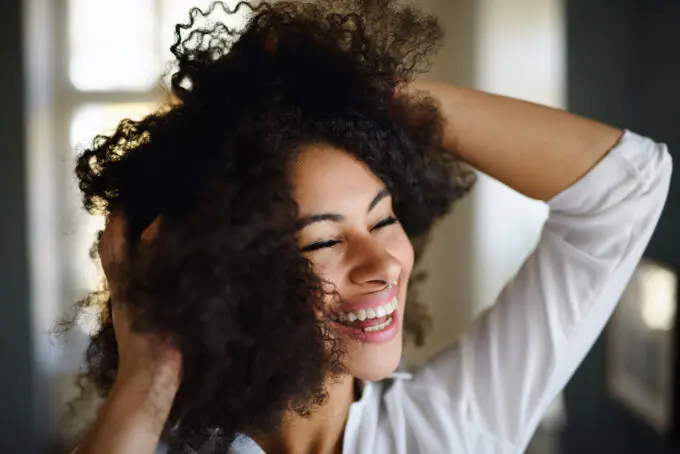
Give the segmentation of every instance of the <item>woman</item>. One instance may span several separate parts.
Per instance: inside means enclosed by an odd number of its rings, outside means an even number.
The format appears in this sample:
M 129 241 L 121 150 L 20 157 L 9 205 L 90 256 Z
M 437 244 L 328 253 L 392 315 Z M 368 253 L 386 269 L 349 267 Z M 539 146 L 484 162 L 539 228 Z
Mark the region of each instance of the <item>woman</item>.
M 665 147 L 639 135 L 549 108 L 413 77 L 424 69 L 442 35 L 434 19 L 384 0 L 349 0 L 332 3 L 280 3 L 259 5 L 241 35 L 217 23 L 208 30 L 191 30 L 197 10 L 188 26 L 178 27 L 172 104 L 139 122 L 123 121 L 112 137 L 100 137 L 79 158 L 77 172 L 87 209 L 110 215 L 98 248 L 111 293 L 94 293 L 83 304 L 103 303 L 102 328 L 88 348 L 86 375 L 106 400 L 78 453 L 152 453 L 161 441 L 171 452 L 296 453 L 522 453 L 549 403 L 568 380 L 604 326 L 648 242 L 662 210 L 670 180 L 671 160 Z M 415 256 L 409 238 L 421 237 L 473 183 L 461 159 L 525 195 L 547 202 L 551 209 L 538 246 L 492 308 L 463 337 L 413 373 L 394 373 L 401 357 L 403 329 L 419 326 L 407 317 L 420 314 L 405 300 Z

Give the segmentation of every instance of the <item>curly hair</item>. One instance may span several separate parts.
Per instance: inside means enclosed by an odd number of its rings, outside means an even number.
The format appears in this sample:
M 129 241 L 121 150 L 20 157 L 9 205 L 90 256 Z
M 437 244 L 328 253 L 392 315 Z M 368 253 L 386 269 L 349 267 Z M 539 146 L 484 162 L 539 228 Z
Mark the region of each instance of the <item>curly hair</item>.
M 98 136 L 77 158 L 76 173 L 86 209 L 95 215 L 122 209 L 130 223 L 130 252 L 135 257 L 128 266 L 125 304 L 134 312 L 135 329 L 170 337 L 182 352 L 184 376 L 162 436 L 173 452 L 187 452 L 211 442 L 216 450 L 228 448 L 238 432 L 265 432 L 278 425 L 288 409 L 307 416 L 326 399 L 324 384 L 328 377 L 342 372 L 342 353 L 315 312 L 323 303 L 323 284 L 295 243 L 297 209 L 287 171 L 299 152 L 308 144 L 323 143 L 341 148 L 364 162 L 392 192 L 395 211 L 411 240 L 425 237 L 432 224 L 472 187 L 471 173 L 441 147 L 443 120 L 434 100 L 422 94 L 395 94 L 395 86 L 428 70 L 443 33 L 434 18 L 390 0 L 320 0 L 313 2 L 238 3 L 232 10 L 219 1 L 206 10 L 191 9 L 189 23 L 175 26 L 175 43 L 171 48 L 177 64 L 171 79 L 172 102 L 139 121 L 123 120 L 111 136 Z M 77 306 L 98 308 L 101 328 L 92 337 L 85 356 L 86 368 L 79 382 L 92 384 L 101 398 L 107 396 L 116 377 L 118 358 L 110 312 L 111 300 L 105 290 L 92 293 Z M 197 27 L 196 20 L 209 18 L 217 8 L 232 15 L 248 7 L 249 19 L 243 28 L 235 31 L 220 21 Z M 425 312 L 410 300 L 404 328 L 422 343 Z M 147 245 L 134 240 L 160 214 L 163 219 L 154 243 Z

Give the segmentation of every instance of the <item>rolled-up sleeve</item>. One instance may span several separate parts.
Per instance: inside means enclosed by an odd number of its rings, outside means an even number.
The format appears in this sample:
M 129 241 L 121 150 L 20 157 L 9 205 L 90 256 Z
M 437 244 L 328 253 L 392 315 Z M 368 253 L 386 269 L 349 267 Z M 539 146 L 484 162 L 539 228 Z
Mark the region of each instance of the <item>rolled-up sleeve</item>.
M 431 360 L 417 372 L 411 386 L 434 397 L 439 407 L 447 401 L 448 410 L 434 412 L 442 418 L 448 418 L 462 451 L 469 452 L 475 445 L 478 452 L 523 452 L 546 409 L 572 375 L 605 326 L 648 243 L 660 216 L 668 193 L 672 164 L 666 146 L 626 130 L 619 143 L 584 177 L 548 202 L 550 213 L 537 246 L 515 277 L 503 290 L 494 306 L 484 313 L 461 339 Z M 500 449 L 494 451 L 481 448 L 480 438 L 489 437 Z

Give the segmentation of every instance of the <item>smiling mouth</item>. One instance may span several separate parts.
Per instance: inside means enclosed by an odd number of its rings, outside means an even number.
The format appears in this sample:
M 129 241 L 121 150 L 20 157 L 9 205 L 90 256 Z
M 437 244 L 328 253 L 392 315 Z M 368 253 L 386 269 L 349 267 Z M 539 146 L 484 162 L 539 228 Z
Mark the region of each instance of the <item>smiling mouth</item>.
M 366 332 L 374 332 L 382 330 L 389 326 L 393 320 L 392 314 L 398 309 L 398 301 L 395 295 L 391 300 L 384 304 L 373 307 L 351 311 L 334 313 L 330 317 L 333 321 L 349 328 Z

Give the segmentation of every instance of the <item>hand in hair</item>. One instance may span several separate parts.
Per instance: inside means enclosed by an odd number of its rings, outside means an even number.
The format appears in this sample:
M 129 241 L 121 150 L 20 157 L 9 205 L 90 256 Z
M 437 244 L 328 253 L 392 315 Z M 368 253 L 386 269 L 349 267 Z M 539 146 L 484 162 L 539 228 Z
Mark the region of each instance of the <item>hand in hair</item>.
M 113 211 L 99 242 L 98 249 L 103 269 L 106 275 L 111 297 L 111 316 L 118 354 L 118 363 L 116 379 L 108 398 L 95 423 L 90 429 L 83 443 L 77 450 L 78 454 L 120 454 L 132 452 L 141 454 L 154 452 L 181 381 L 182 360 L 180 352 L 169 339 L 163 339 L 152 333 L 139 333 L 135 328 L 133 306 L 124 303 L 126 282 L 125 273 L 129 263 L 129 227 L 122 211 Z M 140 244 L 144 245 L 153 242 L 160 222 L 158 217 L 142 234 Z

